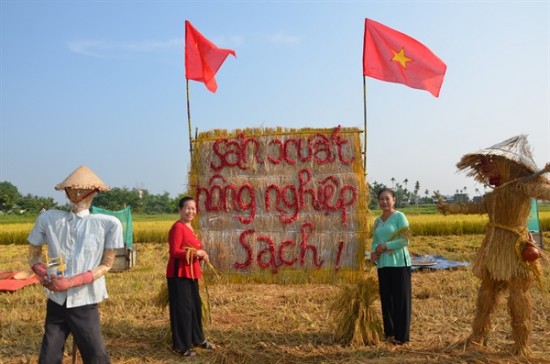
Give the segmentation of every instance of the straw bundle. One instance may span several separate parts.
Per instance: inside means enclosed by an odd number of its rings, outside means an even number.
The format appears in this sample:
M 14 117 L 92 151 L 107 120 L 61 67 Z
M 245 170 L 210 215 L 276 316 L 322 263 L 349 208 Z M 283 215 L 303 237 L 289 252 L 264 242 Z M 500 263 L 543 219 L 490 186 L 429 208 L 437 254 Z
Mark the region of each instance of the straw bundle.
M 335 340 L 340 343 L 346 345 L 374 345 L 378 343 L 382 335 L 382 328 L 380 320 L 373 305 L 379 296 L 377 281 L 371 276 L 359 280 L 356 285 L 350 285 L 342 287 L 342 292 L 333 303 L 331 307 L 331 313 L 336 325 L 335 336 Z
M 387 240 L 388 241 L 394 240 L 396 238 L 401 235 L 404 239 L 409 240 L 410 240 L 412 236 L 412 231 L 408 228 L 410 227 L 404 227 L 394 232 Z

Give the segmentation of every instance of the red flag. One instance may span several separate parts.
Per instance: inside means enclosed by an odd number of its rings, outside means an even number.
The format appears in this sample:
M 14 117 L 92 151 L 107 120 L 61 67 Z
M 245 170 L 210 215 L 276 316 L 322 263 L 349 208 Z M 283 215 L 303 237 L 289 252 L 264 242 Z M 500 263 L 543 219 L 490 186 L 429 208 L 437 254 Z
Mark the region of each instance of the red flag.
M 416 40 L 404 34 L 367 18 L 365 24 L 363 64 L 363 74 L 380 80 L 404 84 L 412 88 L 427 90 L 436 97 L 438 97 L 446 70 L 446 64 L 425 46 Z
M 194 28 L 190 22 L 186 20 L 185 23 L 185 60 L 186 78 L 204 83 L 208 90 L 214 93 L 217 89 L 217 84 L 214 77 L 228 55 L 231 54 L 236 57 L 235 51 L 228 49 L 223 49 L 219 48 Z

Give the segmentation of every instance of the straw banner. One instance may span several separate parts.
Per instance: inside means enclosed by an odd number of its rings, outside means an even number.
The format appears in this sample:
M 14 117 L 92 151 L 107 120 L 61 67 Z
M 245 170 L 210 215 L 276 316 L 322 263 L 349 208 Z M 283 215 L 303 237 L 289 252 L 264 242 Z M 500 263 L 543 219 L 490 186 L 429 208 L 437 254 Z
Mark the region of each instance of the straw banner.
M 334 129 L 249 129 L 237 131 L 214 130 L 200 134 L 194 141 L 194 150 L 189 178 L 191 190 L 196 199 L 199 212 L 197 228 L 209 254 L 211 262 L 218 270 L 244 273 L 268 271 L 274 274 L 284 269 L 297 270 L 328 270 L 336 272 L 342 269 L 357 269 L 363 253 L 367 231 L 367 190 L 362 163 L 360 130 L 338 127 Z

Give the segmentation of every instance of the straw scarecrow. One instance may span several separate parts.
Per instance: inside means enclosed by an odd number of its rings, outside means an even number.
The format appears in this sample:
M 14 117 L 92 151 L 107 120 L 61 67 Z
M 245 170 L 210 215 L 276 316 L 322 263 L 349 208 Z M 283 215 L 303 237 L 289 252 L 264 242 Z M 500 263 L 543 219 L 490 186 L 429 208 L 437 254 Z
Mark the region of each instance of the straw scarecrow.
M 495 309 L 499 299 L 505 290 L 509 290 L 508 305 L 514 342 L 513 353 L 526 356 L 530 355 L 529 342 L 531 330 L 531 298 L 529 289 L 542 273 L 540 263 L 537 259 L 540 255 L 526 227 L 530 209 L 531 198 L 550 200 L 550 181 L 542 174 L 550 170 L 550 163 L 538 172 L 525 135 L 519 135 L 480 151 L 464 155 L 457 164 L 458 168 L 485 185 L 493 187 L 493 191 L 485 195 L 481 204 L 450 204 L 438 203 L 442 213 L 488 213 L 489 219 L 486 234 L 473 265 L 473 273 L 482 280 L 478 292 L 475 317 L 472 324 L 472 332 L 468 340 L 468 344 L 487 345 L 487 338 L 491 324 L 491 316 Z

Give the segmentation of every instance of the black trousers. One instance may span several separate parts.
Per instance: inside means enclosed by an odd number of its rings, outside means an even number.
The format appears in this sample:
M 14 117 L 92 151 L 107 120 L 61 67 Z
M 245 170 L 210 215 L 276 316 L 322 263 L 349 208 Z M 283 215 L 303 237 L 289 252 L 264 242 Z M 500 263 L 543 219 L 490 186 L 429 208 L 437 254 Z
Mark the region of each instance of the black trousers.
M 411 275 L 411 267 L 386 267 L 378 269 L 379 286 L 385 338 L 393 337 L 396 341 L 403 343 L 410 341 L 410 328 L 412 304 Z
M 52 300 L 48 300 L 45 324 L 45 332 L 43 338 L 39 359 L 39 364 L 58 364 L 62 363 L 64 348 L 69 333 L 71 333 L 77 345 L 85 364 L 110 364 L 110 359 L 101 335 L 98 305 L 94 304 L 71 308 L 67 308 L 66 305 L 59 305 Z
M 167 278 L 168 285 L 169 299 L 170 322 L 172 335 L 172 345 L 174 350 L 181 351 L 185 351 L 191 349 L 195 346 L 203 343 L 205 339 L 204 337 L 202 323 L 202 304 L 199 292 L 198 280 L 194 279 L 180 278 Z

